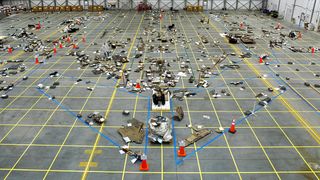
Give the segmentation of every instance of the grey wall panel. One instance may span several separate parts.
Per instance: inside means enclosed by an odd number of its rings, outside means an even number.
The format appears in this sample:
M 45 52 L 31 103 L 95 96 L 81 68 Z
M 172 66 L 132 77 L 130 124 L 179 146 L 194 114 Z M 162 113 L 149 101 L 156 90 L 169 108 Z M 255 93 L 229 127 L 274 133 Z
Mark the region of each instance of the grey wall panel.
M 235 0 L 227 0 L 226 2 L 226 6 L 227 10 L 235 10 L 237 5 L 237 1 Z
M 37 6 L 41 6 L 42 4 L 40 0 L 31 0 L 31 7 Z
M 183 0 L 174 0 L 173 3 L 173 8 L 176 9 L 183 9 L 185 6 L 185 1 Z
M 204 0 L 145 0 L 152 5 L 153 9 L 158 9 L 159 7 L 163 9 L 168 9 L 172 7 L 176 9 L 182 9 L 187 5 L 200 5 L 204 6 L 204 10 L 221 10 L 224 6 L 224 2 L 228 10 L 241 9 L 245 10 L 250 8 L 254 10 L 259 10 L 262 6 L 262 0 L 207 0 L 207 2 Z M 114 2 L 117 6 L 117 8 L 124 9 L 136 9 L 137 5 L 144 0 L 88 0 L 89 5 L 96 5 L 100 5 L 104 6 L 110 2 L 110 3 Z M 280 6 L 280 12 L 285 13 L 286 6 L 290 6 L 294 0 L 281 0 L 282 4 Z M 3 3 L 8 5 L 13 4 L 19 4 L 23 3 L 28 5 L 28 0 L 4 0 Z M 311 10 L 312 10 L 311 5 L 313 5 L 314 0 L 307 0 L 308 3 L 302 3 L 301 7 L 307 6 L 304 4 L 310 4 L 310 9 L 308 6 L 308 16 L 310 20 Z M 272 6 L 275 7 L 279 7 L 276 3 L 280 0 L 268 0 L 268 7 Z M 79 5 L 79 0 L 67 0 L 69 5 Z M 43 0 L 45 6 L 53 5 L 54 0 Z M 31 0 L 33 6 L 37 6 L 41 5 L 41 0 Z M 61 6 L 66 5 L 66 0 L 57 0 L 57 6 Z M 317 19 L 319 15 L 319 8 L 315 8 L 315 19 Z M 84 0 L 80 0 L 80 4 L 84 6 Z M 297 11 L 301 14 L 300 10 L 297 7 Z M 300 2 L 303 0 L 297 0 Z M 297 17 L 296 13 L 294 16 Z
M 172 6 L 172 1 L 170 0 L 161 0 L 160 3 L 161 10 L 162 9 L 170 9 Z
M 52 0 L 43 0 L 44 7 L 45 6 L 54 6 L 54 1 Z
M 61 6 L 66 5 L 66 1 L 64 0 L 56 0 L 57 4 L 57 6 Z
M 221 10 L 222 9 L 224 5 L 223 0 L 214 0 L 210 1 L 210 0 L 208 2 L 208 6 L 210 10 Z
M 120 7 L 118 8 L 123 9 L 131 9 L 130 1 L 128 0 L 119 0 L 119 5 Z
M 248 0 L 240 0 L 242 1 L 238 1 L 237 8 L 237 9 L 244 10 L 248 10 L 250 7 L 250 2 L 252 1 Z
M 253 10 L 257 10 L 262 9 L 263 4 L 261 0 L 252 0 L 251 9 Z
M 198 3 L 198 1 L 196 0 L 187 0 L 187 5 L 197 5 Z

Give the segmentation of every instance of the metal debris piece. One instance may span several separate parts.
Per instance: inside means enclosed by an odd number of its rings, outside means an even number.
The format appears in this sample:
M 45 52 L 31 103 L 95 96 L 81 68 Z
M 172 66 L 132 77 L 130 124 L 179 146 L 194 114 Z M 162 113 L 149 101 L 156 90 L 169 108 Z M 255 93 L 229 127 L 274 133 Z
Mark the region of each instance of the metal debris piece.
M 199 128 L 189 127 L 191 128 L 195 131 L 189 136 L 184 139 L 185 143 L 185 147 L 186 147 L 194 143 L 203 138 L 212 133 L 212 131 L 208 129 L 204 128 Z
M 223 127 L 218 127 L 220 128 L 215 129 L 215 132 L 219 133 L 223 133 L 224 129 Z
M 130 113 L 130 111 L 128 110 L 123 110 L 122 114 L 126 116 L 128 116 Z
M 137 160 L 141 161 L 142 160 L 141 157 L 143 153 L 140 151 L 134 151 L 128 148 L 130 147 L 126 146 L 122 146 L 120 150 L 121 155 L 122 154 L 126 154 L 132 158 L 133 158 L 131 162 L 133 163 L 137 162 Z
M 173 120 L 180 121 L 183 119 L 184 115 L 184 114 L 183 110 L 181 106 L 177 106 L 175 110 L 176 111 L 174 117 L 173 115 Z
M 92 125 L 92 123 L 95 122 L 98 124 L 101 124 L 105 122 L 105 120 L 99 112 L 92 112 L 94 113 L 90 113 L 87 117 L 89 119 L 85 119 L 87 120 L 85 121 L 89 123 L 89 125 Z M 91 123 L 89 122 L 93 122 Z
M 148 122 L 149 129 L 150 131 L 148 136 L 151 142 L 155 143 L 159 143 L 161 144 L 164 142 L 171 142 L 172 138 L 172 134 L 171 136 L 172 130 L 171 123 L 169 118 L 161 116 L 155 116 L 157 117 L 150 118 Z
M 127 125 L 118 129 L 118 133 L 122 136 L 126 143 L 133 142 L 138 143 L 136 144 L 140 144 L 144 141 L 143 140 L 145 133 L 144 128 L 143 130 L 144 123 L 141 122 L 136 119 L 133 118 L 133 119 L 127 121 L 128 123 Z

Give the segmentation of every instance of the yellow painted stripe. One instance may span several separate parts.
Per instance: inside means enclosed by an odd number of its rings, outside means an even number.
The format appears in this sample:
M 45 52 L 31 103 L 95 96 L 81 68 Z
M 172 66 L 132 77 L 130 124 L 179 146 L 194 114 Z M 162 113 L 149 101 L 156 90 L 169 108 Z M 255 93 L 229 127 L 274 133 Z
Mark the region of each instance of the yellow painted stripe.
M 93 153 L 93 149 L 87 149 L 86 151 L 85 149 L 85 154 L 91 154 L 92 153 L 97 154 L 101 154 L 102 152 L 103 151 L 99 149 L 99 150 L 96 149 Z
M 89 162 L 91 163 L 85 162 L 80 162 L 79 165 L 79 167 L 88 167 L 86 166 L 93 167 L 97 167 L 98 165 L 98 163 L 96 162 Z

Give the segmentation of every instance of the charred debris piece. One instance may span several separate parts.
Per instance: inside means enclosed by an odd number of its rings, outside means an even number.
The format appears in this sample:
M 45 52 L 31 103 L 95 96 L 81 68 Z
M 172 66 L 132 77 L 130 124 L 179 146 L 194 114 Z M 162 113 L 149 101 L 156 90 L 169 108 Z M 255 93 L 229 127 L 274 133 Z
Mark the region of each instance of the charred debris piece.
M 181 106 L 177 106 L 175 110 L 175 115 L 173 116 L 173 120 L 180 121 L 184 118 L 184 114 L 183 110 Z
M 192 130 L 193 128 L 193 133 L 189 136 L 184 139 L 185 144 L 185 148 L 186 147 L 196 142 L 212 133 L 212 131 L 208 129 L 204 128 L 200 125 L 195 127 L 190 126 L 186 126 L 191 128 Z
M 144 123 L 143 123 L 138 120 L 133 118 L 133 119 L 127 121 L 128 123 L 127 125 L 122 127 L 118 129 L 118 132 L 123 138 L 126 143 L 133 142 L 138 143 L 136 144 L 140 144 L 144 141 L 143 140 L 145 133 L 144 128 L 143 130 Z
M 85 119 L 86 124 L 90 125 L 91 126 L 95 123 L 99 125 L 100 125 L 105 122 L 105 120 L 102 115 L 98 112 L 94 112 L 92 113 L 91 113 L 88 115 L 86 121 Z

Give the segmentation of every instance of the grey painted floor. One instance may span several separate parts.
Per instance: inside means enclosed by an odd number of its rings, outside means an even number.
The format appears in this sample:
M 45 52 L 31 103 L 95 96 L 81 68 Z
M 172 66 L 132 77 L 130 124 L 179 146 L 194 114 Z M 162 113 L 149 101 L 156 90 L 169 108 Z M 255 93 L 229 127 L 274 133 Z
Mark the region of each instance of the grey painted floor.
M 22 53 L 18 50 L 9 55 L 5 52 L 0 52 L 1 59 L 24 59 L 27 66 L 27 71 L 13 76 L 1 78 L 9 82 L 18 82 L 23 76 L 32 72 L 28 80 L 19 82 L 9 94 L 10 98 L 0 101 L 0 177 L 10 179 L 124 179 L 293 179 L 319 179 L 320 172 L 314 164 L 320 163 L 319 137 L 320 119 L 320 89 L 304 86 L 303 82 L 319 83 L 319 78 L 313 75 L 320 72 L 319 63 L 319 53 L 293 53 L 288 48 L 271 50 L 268 46 L 268 38 L 258 39 L 253 52 L 257 55 L 268 53 L 271 58 L 269 67 L 258 63 L 259 58 L 255 55 L 242 61 L 236 56 L 227 56 L 226 64 L 230 61 L 237 61 L 241 68 L 237 70 L 215 68 L 219 75 L 207 79 L 211 85 L 208 89 L 196 88 L 187 81 L 189 77 L 181 78 L 176 88 L 189 88 L 198 95 L 180 101 L 173 99 L 173 107 L 182 106 L 185 112 L 184 121 L 174 123 L 175 140 L 179 141 L 192 132 L 185 124 L 200 124 L 213 130 L 220 126 L 228 128 L 233 118 L 238 120 L 237 133 L 219 135 L 215 132 L 186 149 L 191 156 L 178 165 L 176 165 L 174 143 L 161 145 L 148 144 L 146 148 L 150 170 L 146 172 L 139 171 L 139 163 L 133 165 L 128 156 L 120 155 L 117 147 L 105 138 L 110 138 L 117 144 L 125 144 L 116 131 L 131 118 L 122 115 L 122 109 L 128 109 L 135 118 L 145 122 L 148 114 L 148 101 L 149 91 L 138 96 L 123 89 L 115 88 L 116 79 L 107 80 L 105 75 L 93 75 L 90 68 L 79 69 L 74 56 L 63 56 L 70 48 L 58 49 L 57 55 L 40 65 L 34 65 L 33 53 Z M 170 46 L 171 53 L 145 53 L 143 57 L 160 57 L 169 61 L 173 70 L 179 71 L 179 62 L 172 62 L 178 56 L 190 59 L 190 65 L 197 78 L 197 69 L 203 65 L 212 65 L 212 61 L 204 58 L 195 43 L 199 38 L 197 34 L 206 36 L 211 43 L 205 45 L 204 51 L 211 55 L 234 52 L 238 54 L 246 49 L 243 45 L 229 45 L 220 34 L 226 31 L 224 21 L 218 21 L 211 15 L 210 25 L 198 23 L 201 16 L 210 14 L 187 13 L 183 11 L 171 17 L 167 12 L 162 21 L 153 27 L 165 31 L 167 25 L 175 23 L 180 37 L 175 45 Z M 85 30 L 87 43 L 78 41 L 79 48 L 92 56 L 94 50 L 99 50 L 102 43 L 110 39 L 122 41 L 132 38 L 125 48 L 131 61 L 125 67 L 137 68 L 139 59 L 133 58 L 140 38 L 151 39 L 152 37 L 143 35 L 144 28 L 148 26 L 150 21 L 144 18 L 149 15 L 133 11 L 108 11 L 105 21 L 92 20 L 76 35 L 80 40 Z M 61 36 L 56 24 L 69 17 L 83 15 L 79 13 L 60 13 L 58 14 L 21 14 L 0 21 L 0 33 L 5 34 L 13 31 L 18 27 L 25 27 L 29 23 L 35 23 L 40 20 L 44 27 L 51 27 L 36 32 L 40 38 L 56 39 Z M 254 27 L 253 31 L 260 35 L 262 26 L 269 28 L 277 22 L 267 17 L 246 12 L 228 14 L 227 21 L 239 21 L 245 17 L 245 22 Z M 105 126 L 93 126 L 97 130 L 106 136 L 97 136 L 96 132 L 77 120 L 71 113 L 80 113 L 85 116 L 94 111 L 98 111 L 107 118 Z M 319 46 L 319 34 L 304 31 L 302 40 L 288 41 L 288 46 L 292 45 L 300 47 Z M 275 99 L 265 108 L 259 109 L 254 116 L 250 116 L 245 120 L 242 112 L 252 109 L 259 100 L 255 95 L 262 92 Z M 49 85 L 58 80 L 61 84 L 55 89 L 48 89 L 44 95 L 36 89 L 37 84 L 43 81 L 45 85 Z M 208 98 L 208 93 L 214 89 L 218 92 L 224 89 L 232 95 L 218 98 Z M 277 89 L 272 93 L 266 89 L 271 86 L 277 88 L 281 84 L 288 88 L 282 95 Z M 144 151 L 145 141 L 142 145 L 130 143 L 131 149 Z M 62 76 L 43 80 L 53 71 L 58 71 Z M 243 81 L 245 89 L 229 84 L 233 81 Z M 160 114 L 171 117 L 171 112 L 150 112 L 151 116 Z M 284 33 L 294 28 L 283 22 Z M 142 74 L 133 72 L 130 76 L 134 81 Z M 181 41 L 184 37 L 190 39 L 190 43 L 183 46 Z M 101 40 L 100 35 L 107 28 L 108 34 Z M 114 27 L 120 27 L 124 32 L 115 33 Z M 219 46 L 213 46 L 213 40 L 220 41 Z M 82 83 L 74 84 L 77 78 L 83 79 Z M 56 97 L 56 102 L 49 99 L 46 95 Z M 96 87 L 93 91 L 86 90 L 87 86 Z M 83 82 L 89 80 L 93 82 L 88 85 Z M 202 115 L 208 115 L 211 119 L 205 119 Z M 35 15 L 41 19 L 32 20 Z M 197 153 L 193 151 L 203 146 Z M 122 49 L 117 49 L 115 53 L 119 53 Z M 265 74 L 266 78 L 257 78 Z M 288 61 L 295 62 L 289 66 Z M 94 41 L 98 45 L 90 45 Z M 275 77 L 278 72 L 281 77 Z M 179 156 L 177 162 L 182 162 Z M 309 64 L 316 61 L 316 65 Z M 56 103 L 61 103 L 60 108 Z M 156 41 L 155 46 L 160 44 Z

